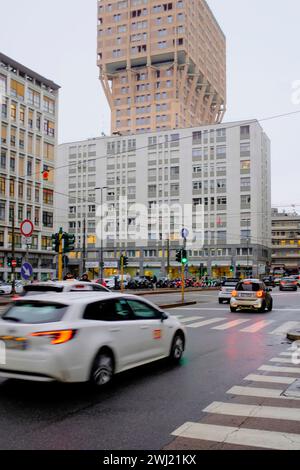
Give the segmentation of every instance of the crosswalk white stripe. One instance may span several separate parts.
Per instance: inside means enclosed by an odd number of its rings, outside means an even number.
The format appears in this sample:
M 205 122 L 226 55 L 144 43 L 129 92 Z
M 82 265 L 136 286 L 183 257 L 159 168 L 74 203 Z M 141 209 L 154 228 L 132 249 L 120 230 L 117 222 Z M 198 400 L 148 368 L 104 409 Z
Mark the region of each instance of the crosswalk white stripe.
M 275 358 L 270 359 L 270 362 L 273 362 L 287 364 L 292 364 L 290 365 L 294 364 L 292 362 L 292 358 L 275 357 Z
M 214 330 L 224 330 L 229 329 L 244 323 L 250 321 L 250 319 L 243 319 L 239 320 L 234 320 L 226 323 L 222 325 L 217 326 L 212 328 Z
M 181 318 L 180 321 L 182 323 L 186 323 L 191 322 L 193 321 L 202 319 L 204 317 L 199 317 L 199 316 L 197 317 L 193 317 Z
M 265 375 L 251 374 L 244 378 L 245 381 L 263 382 L 268 383 L 277 383 L 288 384 L 292 384 L 298 378 L 291 377 L 287 377 L 271 376 Z
M 300 409 L 280 407 L 265 406 L 249 405 L 229 403 L 218 402 L 214 402 L 202 411 L 204 412 L 218 414 L 236 416 L 251 417 L 255 418 L 276 419 L 294 421 L 300 421 Z
M 222 318 L 216 318 L 199 322 L 189 325 L 186 326 L 189 328 L 197 328 L 208 325 L 222 321 L 227 319 L 224 317 Z
M 213 425 L 187 422 L 182 426 L 172 433 L 172 435 L 187 438 L 209 441 L 226 443 L 230 444 L 281 450 L 299 450 L 300 446 L 300 434 L 285 433 L 252 429 Z
M 284 390 L 273 389 L 269 389 L 254 387 L 235 386 L 226 392 L 229 394 L 245 396 L 254 397 L 270 398 L 289 399 L 287 398 L 294 400 L 300 400 L 300 398 L 292 397 L 288 397 L 281 395 L 284 391 Z
M 241 332 L 250 333 L 255 333 L 260 330 L 264 328 L 274 322 L 274 320 L 264 320 L 257 322 L 252 325 L 241 330 L 240 330 Z
M 300 375 L 300 367 L 284 367 L 278 366 L 263 365 L 257 369 L 261 371 L 273 372 L 292 373 L 299 373 Z
M 290 351 L 292 352 L 284 352 L 280 353 L 280 356 L 286 356 L 290 357 L 294 354 L 295 350 L 294 352 Z
M 282 325 L 271 332 L 270 333 L 270 334 L 275 335 L 280 335 L 284 334 L 300 325 L 300 323 L 295 321 L 290 321 L 282 324 Z

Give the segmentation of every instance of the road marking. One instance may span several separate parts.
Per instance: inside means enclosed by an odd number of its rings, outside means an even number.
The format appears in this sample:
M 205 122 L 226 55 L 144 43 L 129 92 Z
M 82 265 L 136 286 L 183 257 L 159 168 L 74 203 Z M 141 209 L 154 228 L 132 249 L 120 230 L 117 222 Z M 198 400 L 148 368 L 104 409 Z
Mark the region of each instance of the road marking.
M 298 434 L 274 432 L 275 431 L 264 431 L 255 429 L 239 428 L 235 427 L 221 426 L 198 423 L 187 422 L 182 426 L 172 433 L 172 435 L 182 437 L 207 441 L 227 443 L 230 444 L 281 450 L 299 450 L 300 446 L 300 435 Z
M 273 419 L 285 420 L 294 421 L 300 421 L 300 409 L 280 407 L 264 406 L 250 405 L 216 402 L 214 402 L 202 411 L 208 413 L 212 413 L 225 415 L 238 416 L 258 418 Z
M 240 330 L 241 332 L 250 333 L 255 333 L 260 330 L 264 328 L 274 322 L 274 320 L 264 320 L 257 322 L 253 325 L 244 329 Z
M 219 326 L 211 328 L 214 330 L 224 330 L 232 328 L 246 322 L 250 321 L 250 319 L 245 319 L 241 320 L 237 320 L 231 321 Z
M 254 397 L 271 398 L 275 398 L 284 399 L 291 398 L 281 395 L 284 391 L 284 390 L 273 389 L 269 389 L 252 387 L 235 386 L 226 392 L 229 394 L 244 396 Z M 300 398 L 293 397 L 292 400 L 300 400 Z
M 296 382 L 297 378 L 291 377 L 286 377 L 272 376 L 253 374 L 251 374 L 246 377 L 243 380 L 258 382 L 273 383 L 292 384 L 295 380 Z
M 259 366 L 258 370 L 272 372 L 295 373 L 300 373 L 300 368 L 298 367 L 286 367 L 276 366 L 264 365 L 260 367 Z
M 271 359 L 270 358 L 270 362 L 273 362 L 285 364 L 292 364 L 292 362 L 291 358 L 284 358 L 276 357 Z
M 197 328 L 208 325 L 222 321 L 227 319 L 224 317 L 222 318 L 216 318 L 199 322 L 189 325 L 186 326 L 189 328 Z
M 300 323 L 299 322 L 291 321 L 290 322 L 286 322 L 282 324 L 282 325 L 271 332 L 269 334 L 277 335 L 281 335 L 286 333 L 290 330 L 292 330 L 297 327 Z
M 290 357 L 295 353 L 293 352 L 297 352 L 298 351 L 291 352 L 293 351 L 289 352 L 284 352 L 280 353 L 280 356 L 286 356 Z
M 199 316 L 197 317 L 189 317 L 181 319 L 180 320 L 181 323 L 185 323 L 201 319 L 202 318 L 204 317 L 199 317 Z
M 224 308 L 208 308 L 198 307 L 188 308 L 180 307 L 176 309 L 179 310 L 189 310 L 206 311 L 229 311 L 228 309 Z

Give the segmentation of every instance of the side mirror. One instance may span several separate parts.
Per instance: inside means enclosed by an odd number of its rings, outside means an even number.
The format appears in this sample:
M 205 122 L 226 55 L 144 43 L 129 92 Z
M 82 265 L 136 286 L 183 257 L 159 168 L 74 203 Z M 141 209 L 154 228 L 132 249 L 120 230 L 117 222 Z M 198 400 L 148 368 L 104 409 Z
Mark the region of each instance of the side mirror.
M 164 312 L 162 312 L 161 319 L 162 323 L 163 322 L 169 318 L 168 314 Z

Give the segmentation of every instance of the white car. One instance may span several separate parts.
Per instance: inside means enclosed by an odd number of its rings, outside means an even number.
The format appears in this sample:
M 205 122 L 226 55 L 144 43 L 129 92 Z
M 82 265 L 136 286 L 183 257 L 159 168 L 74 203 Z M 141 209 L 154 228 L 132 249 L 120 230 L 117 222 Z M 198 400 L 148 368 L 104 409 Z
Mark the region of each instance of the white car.
M 24 286 L 24 291 L 25 295 L 29 295 L 40 294 L 50 292 L 58 293 L 67 292 L 83 292 L 87 291 L 92 292 L 110 292 L 109 289 L 97 283 L 87 282 L 72 280 L 66 281 L 60 281 L 50 282 L 52 281 L 31 284 Z
M 184 352 L 186 340 L 185 328 L 175 317 L 171 317 L 152 303 L 135 296 L 106 293 L 101 295 L 84 293 L 78 296 L 73 293 L 59 293 L 54 296 L 50 294 L 22 298 L 12 303 L 0 318 L 0 339 L 5 345 L 5 360 L 0 366 L 0 377 L 37 381 L 83 382 L 91 381 L 96 386 L 106 385 L 111 380 L 114 374 L 167 357 L 178 363 Z
M 5 283 L 1 283 L 0 286 L 0 295 L 10 295 L 12 292 L 12 284 Z M 23 292 L 23 285 L 21 281 L 16 281 L 15 284 L 15 292 L 19 294 Z
M 230 302 L 230 300 L 232 296 L 232 293 L 236 287 L 239 281 L 238 279 L 227 279 L 227 280 L 223 282 L 219 292 L 218 297 L 219 304 L 223 304 L 223 302 L 231 303 Z

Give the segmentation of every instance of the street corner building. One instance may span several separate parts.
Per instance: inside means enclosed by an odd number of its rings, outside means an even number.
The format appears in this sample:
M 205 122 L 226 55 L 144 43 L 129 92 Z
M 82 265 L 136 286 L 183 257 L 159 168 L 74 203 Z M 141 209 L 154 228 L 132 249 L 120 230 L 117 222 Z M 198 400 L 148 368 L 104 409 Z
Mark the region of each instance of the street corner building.
M 232 265 L 238 276 L 257 276 L 264 273 L 271 258 L 271 174 L 270 141 L 258 121 L 253 120 L 172 130 L 164 130 L 133 135 L 102 137 L 59 145 L 58 164 L 64 166 L 57 176 L 56 183 L 58 188 L 68 188 L 69 199 L 58 195 L 58 206 L 68 213 L 64 229 L 76 235 L 76 251 L 70 254 L 70 269 L 79 274 L 82 265 L 83 240 L 87 242 L 86 269 L 96 276 L 99 272 L 100 242 L 95 232 L 99 221 L 96 213 L 101 197 L 95 188 L 103 186 L 103 201 L 109 209 L 120 210 L 120 197 L 126 197 L 129 205 L 137 203 L 150 208 L 165 204 L 169 206 L 191 204 L 194 212 L 200 205 L 203 209 L 203 245 L 188 248 L 188 270 L 190 275 L 197 276 L 206 273 L 212 277 L 232 276 Z M 127 271 L 130 275 L 167 275 L 178 278 L 181 267 L 176 261 L 176 250 L 182 246 L 181 229 L 171 217 L 169 240 L 155 240 L 149 226 L 146 243 L 142 244 L 129 240 L 105 239 L 103 245 L 106 277 L 117 274 L 120 254 L 126 252 L 129 260 Z M 128 217 L 127 223 L 131 228 L 135 221 Z
M 26 246 L 29 241 L 29 253 L 28 260 L 33 266 L 35 279 L 44 280 L 55 276 L 54 255 L 51 237 L 54 226 L 54 185 L 57 143 L 57 123 L 59 86 L 53 82 L 3 54 L 0 52 L 0 100 L 1 113 L 0 117 L 1 133 L 0 190 L 0 279 L 5 280 L 10 280 L 9 259 L 12 249 L 12 228 L 14 219 L 15 233 L 15 256 L 18 263 L 16 270 L 16 279 L 20 278 L 20 269 L 26 253 Z M 30 219 L 34 225 L 34 231 L 31 239 L 26 241 L 22 236 L 20 230 L 20 224 L 25 219 Z
M 100 74 L 100 79 L 112 112 L 111 133 L 132 134 L 158 130 L 193 127 L 205 124 L 214 124 L 222 121 L 226 107 L 226 38 L 205 0 L 175 0 L 166 2 L 155 0 L 98 0 L 98 63 Z

